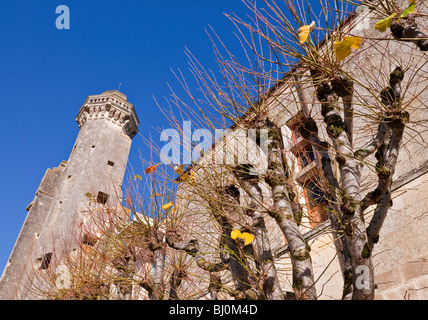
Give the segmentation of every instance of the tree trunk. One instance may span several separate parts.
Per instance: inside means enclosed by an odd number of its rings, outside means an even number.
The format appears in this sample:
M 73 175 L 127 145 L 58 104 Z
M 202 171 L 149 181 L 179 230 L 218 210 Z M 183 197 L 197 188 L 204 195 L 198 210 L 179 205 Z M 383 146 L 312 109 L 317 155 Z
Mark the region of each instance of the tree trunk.
M 269 213 L 274 218 L 285 237 L 290 251 L 291 260 L 293 268 L 293 286 L 297 299 L 316 299 L 316 292 L 314 282 L 312 264 L 309 245 L 303 237 L 294 216 L 291 203 L 288 192 L 286 177 L 282 155 L 282 137 L 280 129 L 272 123 L 267 123 L 269 129 L 268 150 L 268 170 L 266 174 L 266 183 L 270 186 L 272 193 L 273 205 Z
M 257 258 L 260 263 L 262 271 L 263 291 L 267 300 L 282 300 L 283 296 L 274 262 L 269 238 L 268 236 L 264 218 L 262 212 L 263 197 L 262 192 L 258 184 L 258 177 L 249 175 L 247 172 L 241 175 L 239 180 L 241 184 L 246 191 L 250 199 L 247 213 L 252 219 L 252 228 L 255 234 L 254 234 L 256 245 L 256 252 Z

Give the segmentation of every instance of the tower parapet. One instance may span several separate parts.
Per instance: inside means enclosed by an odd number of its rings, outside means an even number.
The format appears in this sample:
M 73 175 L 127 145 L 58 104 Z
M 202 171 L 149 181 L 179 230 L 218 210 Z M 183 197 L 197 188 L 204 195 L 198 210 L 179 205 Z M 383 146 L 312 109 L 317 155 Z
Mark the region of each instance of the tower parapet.
M 124 133 L 133 138 L 138 132 L 139 119 L 132 104 L 128 102 L 126 95 L 116 90 L 109 91 L 106 91 L 99 95 L 93 95 L 88 97 L 81 108 L 76 118 L 80 129 L 87 121 L 101 119 L 105 119 L 123 128 Z

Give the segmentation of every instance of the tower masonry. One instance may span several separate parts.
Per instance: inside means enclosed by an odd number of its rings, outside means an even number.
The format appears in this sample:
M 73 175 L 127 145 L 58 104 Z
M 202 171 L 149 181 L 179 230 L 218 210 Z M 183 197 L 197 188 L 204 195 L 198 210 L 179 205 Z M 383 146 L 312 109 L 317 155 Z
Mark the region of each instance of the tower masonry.
M 29 276 L 34 269 L 47 269 L 53 257 L 60 259 L 62 252 L 71 250 L 78 245 L 76 236 L 82 216 L 88 206 L 88 195 L 98 202 L 114 206 L 122 202 L 122 193 L 121 189 L 130 150 L 132 139 L 138 132 L 139 121 L 133 105 L 129 103 L 126 96 L 117 90 L 103 92 L 102 94 L 89 96 L 81 107 L 76 119 L 80 130 L 68 160 L 63 162 L 56 168 L 47 170 L 36 192 L 35 197 L 27 208 L 27 216 L 0 280 L 0 299 L 26 299 L 31 298 L 29 291 L 32 282 Z

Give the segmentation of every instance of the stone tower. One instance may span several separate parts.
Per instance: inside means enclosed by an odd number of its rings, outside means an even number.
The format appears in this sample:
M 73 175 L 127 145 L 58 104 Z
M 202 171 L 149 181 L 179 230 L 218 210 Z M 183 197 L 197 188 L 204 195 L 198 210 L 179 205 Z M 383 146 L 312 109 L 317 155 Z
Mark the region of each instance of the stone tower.
M 28 214 L 0 280 L 0 299 L 23 299 L 30 298 L 26 281 L 32 269 L 47 269 L 53 256 L 59 257 L 64 249 L 71 250 L 76 246 L 76 232 L 79 226 L 80 216 L 88 204 L 88 191 L 100 202 L 114 205 L 120 203 L 122 199 L 121 188 L 124 176 L 132 140 L 138 131 L 139 120 L 132 104 L 127 101 L 127 97 L 121 92 L 115 90 L 103 92 L 99 95 L 88 96 L 76 117 L 80 130 L 68 161 L 63 161 L 57 168 L 47 169 L 33 200 L 27 208 Z

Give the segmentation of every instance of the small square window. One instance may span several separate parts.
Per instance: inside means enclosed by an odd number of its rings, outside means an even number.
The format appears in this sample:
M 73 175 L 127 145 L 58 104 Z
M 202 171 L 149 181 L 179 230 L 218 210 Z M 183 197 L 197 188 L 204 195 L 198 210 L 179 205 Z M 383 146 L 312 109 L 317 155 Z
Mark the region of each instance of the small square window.
M 109 197 L 109 195 L 104 193 L 100 191 L 99 190 L 97 197 L 97 201 L 100 203 L 105 205 L 106 204 Z
M 108 161 L 107 164 L 112 167 L 114 166 L 114 162 L 110 161 Z
M 41 264 L 40 269 L 44 270 L 48 269 L 52 259 L 52 253 L 48 253 L 43 256 Z

